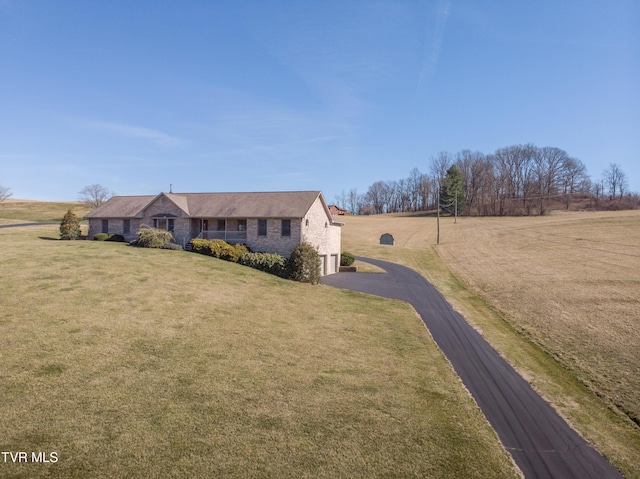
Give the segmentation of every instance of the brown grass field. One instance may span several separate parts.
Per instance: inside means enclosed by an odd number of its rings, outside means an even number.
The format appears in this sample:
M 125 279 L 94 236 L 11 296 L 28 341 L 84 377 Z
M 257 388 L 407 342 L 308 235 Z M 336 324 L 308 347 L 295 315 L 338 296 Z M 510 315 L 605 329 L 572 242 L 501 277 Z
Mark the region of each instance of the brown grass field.
M 457 229 L 450 240 L 438 252 L 455 274 L 476 290 L 489 297 L 496 308 L 505 312 L 515 325 L 577 374 L 586 385 L 611 404 L 619 408 L 640 424 L 640 215 L 627 213 L 605 215 L 560 215 L 539 221 L 515 221 L 511 224 L 465 221 L 466 230 Z
M 344 218 L 344 248 L 352 253 L 397 261 L 418 270 L 435 284 L 464 316 L 486 336 L 569 421 L 613 460 L 635 462 L 625 473 L 630 477 L 640 475 L 640 430 L 637 424 L 640 411 L 640 211 L 559 213 L 544 217 L 476 218 L 441 218 L 441 243 L 436 246 L 436 218 L 427 216 L 389 215 Z M 377 239 L 385 232 L 394 234 L 396 246 L 380 246 Z M 554 363 L 579 380 L 577 387 L 567 387 L 571 380 Z M 597 402 L 606 407 L 611 413 L 603 412 Z
M 34 222 L 60 222 L 62 217 L 69 208 L 78 216 L 81 217 L 92 209 L 79 202 L 45 202 L 15 199 L 10 198 L 0 203 L 0 224 L 10 224 Z

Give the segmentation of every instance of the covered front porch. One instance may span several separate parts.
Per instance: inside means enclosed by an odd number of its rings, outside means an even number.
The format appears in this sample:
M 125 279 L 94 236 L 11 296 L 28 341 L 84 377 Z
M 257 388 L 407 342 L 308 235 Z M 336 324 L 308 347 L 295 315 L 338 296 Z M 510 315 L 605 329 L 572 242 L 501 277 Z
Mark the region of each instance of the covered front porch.
M 247 240 L 247 220 L 234 218 L 193 218 L 191 222 L 192 237 L 206 239 L 220 239 L 230 243 L 245 243 Z

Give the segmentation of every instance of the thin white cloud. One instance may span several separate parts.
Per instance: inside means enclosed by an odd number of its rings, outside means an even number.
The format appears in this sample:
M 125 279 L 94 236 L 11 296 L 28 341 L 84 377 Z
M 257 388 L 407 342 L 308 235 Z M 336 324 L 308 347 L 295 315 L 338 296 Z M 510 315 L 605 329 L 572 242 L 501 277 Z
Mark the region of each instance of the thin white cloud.
M 428 42 L 425 40 L 425 55 L 417 86 L 420 88 L 431 80 L 435 74 L 438 64 L 447 20 L 451 11 L 452 0 L 445 0 L 438 9 L 437 13 L 436 22 L 431 42 L 431 48 L 427 48 Z
M 105 122 L 96 122 L 92 121 L 87 123 L 93 127 L 106 131 L 115 133 L 124 136 L 136 139 L 148 140 L 160 146 L 173 147 L 178 146 L 184 143 L 184 141 L 176 137 L 154 129 L 126 124 Z
M 267 150 L 278 150 L 282 153 L 292 150 L 304 150 L 312 145 L 325 144 L 347 138 L 351 135 L 349 127 L 322 111 L 306 111 L 269 104 L 253 99 L 249 101 L 245 100 L 232 105 L 227 105 L 224 110 L 216 112 L 216 116 L 209 122 L 188 124 L 189 131 L 203 142 L 211 144 L 213 150 L 233 151 L 239 153 L 263 152 Z

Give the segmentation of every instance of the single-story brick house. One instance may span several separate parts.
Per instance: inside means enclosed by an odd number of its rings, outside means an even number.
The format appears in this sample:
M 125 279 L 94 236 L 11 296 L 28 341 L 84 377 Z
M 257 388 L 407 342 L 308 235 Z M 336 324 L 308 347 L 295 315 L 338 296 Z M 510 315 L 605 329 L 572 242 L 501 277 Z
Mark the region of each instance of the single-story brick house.
M 89 221 L 89 239 L 93 239 L 96 233 L 121 234 L 128 241 L 135 239 L 138 228 L 148 226 L 171 231 L 177 244 L 185 245 L 193 238 L 222 239 L 231 243 L 245 243 L 252 251 L 276 253 L 288 257 L 298 244 L 305 241 L 315 246 L 321 257 L 321 274 L 331 274 L 338 271 L 341 251 L 341 223 L 334 220 L 321 191 L 295 191 L 291 192 L 214 193 L 163 193 L 153 196 L 114 196 L 85 216 Z

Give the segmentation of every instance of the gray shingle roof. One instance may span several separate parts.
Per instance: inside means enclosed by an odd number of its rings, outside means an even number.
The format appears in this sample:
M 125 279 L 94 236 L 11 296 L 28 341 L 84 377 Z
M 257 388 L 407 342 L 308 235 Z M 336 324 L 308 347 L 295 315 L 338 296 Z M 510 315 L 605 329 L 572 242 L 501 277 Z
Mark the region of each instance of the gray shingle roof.
M 229 193 L 161 193 L 171 200 L 191 217 L 204 218 L 301 218 L 306 214 L 313 203 L 321 193 L 320 191 L 295 191 L 291 192 L 261 192 Z M 141 215 L 143 211 L 157 196 L 117 196 L 112 198 L 86 216 L 88 218 L 119 218 L 134 217 Z
M 270 192 L 248 193 L 195 193 L 185 195 L 188 200 L 190 217 L 216 217 L 261 218 L 278 217 L 302 218 L 307 212 L 320 193 L 318 190 L 309 192 Z
M 133 218 L 140 212 L 153 200 L 158 196 L 152 195 L 150 196 L 114 196 L 91 212 L 84 216 L 87 218 Z

